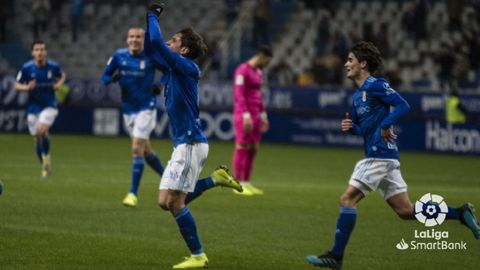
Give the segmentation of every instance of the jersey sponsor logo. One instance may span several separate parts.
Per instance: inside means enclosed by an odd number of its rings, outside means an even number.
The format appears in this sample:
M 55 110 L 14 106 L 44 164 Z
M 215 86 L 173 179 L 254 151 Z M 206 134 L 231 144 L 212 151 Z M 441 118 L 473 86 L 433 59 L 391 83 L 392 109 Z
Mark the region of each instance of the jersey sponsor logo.
M 383 87 L 386 91 L 385 92 L 386 95 L 388 95 L 396 93 L 396 91 L 392 88 L 390 86 L 386 81 L 384 84 L 383 82 Z
M 146 65 L 145 60 L 141 60 L 140 63 L 139 67 L 140 65 L 140 69 L 145 69 Z
M 47 74 L 47 78 L 50 79 L 52 78 L 52 71 L 50 70 L 48 70 Z
M 358 115 L 362 115 L 366 113 L 370 112 L 370 107 L 368 106 L 360 106 L 358 107 L 357 107 L 356 111 Z
M 244 83 L 244 76 L 242 75 L 237 75 L 235 79 L 235 85 L 243 85 Z

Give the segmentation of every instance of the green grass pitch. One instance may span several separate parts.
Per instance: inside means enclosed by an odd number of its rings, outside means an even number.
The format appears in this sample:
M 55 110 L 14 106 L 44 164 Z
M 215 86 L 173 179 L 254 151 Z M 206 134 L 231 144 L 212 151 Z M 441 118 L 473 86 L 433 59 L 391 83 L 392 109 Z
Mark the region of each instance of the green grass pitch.
M 139 206 L 135 209 L 123 207 L 121 201 L 130 184 L 130 141 L 126 138 L 104 138 L 52 135 L 53 174 L 47 181 L 40 180 L 40 168 L 33 151 L 33 139 L 26 135 L 2 134 L 0 138 L 0 178 L 4 184 L 4 191 L 0 198 L 0 270 L 19 269 L 129 269 L 169 269 L 189 253 L 170 214 L 162 211 L 156 204 L 159 177 L 146 165 L 139 195 Z M 305 261 L 305 255 L 322 253 L 331 247 L 338 210 L 338 198 L 345 187 L 355 164 L 362 156 L 362 149 L 342 149 L 263 144 L 257 159 L 253 177 L 254 183 L 265 190 L 265 196 L 243 197 L 234 195 L 231 190 L 218 188 L 207 191 L 189 206 L 197 221 L 198 230 L 212 269 L 254 269 L 271 270 L 315 269 Z M 474 239 L 470 231 L 456 221 L 447 221 L 434 229 L 449 232 L 448 242 L 467 242 L 467 250 L 458 251 L 446 250 L 398 250 L 394 247 L 403 237 L 407 242 L 413 239 L 414 230 L 425 230 L 418 221 L 401 221 L 376 192 L 359 204 L 357 223 L 345 256 L 344 269 L 478 269 L 480 262 L 480 241 Z M 428 192 L 442 195 L 448 204 L 457 206 L 469 200 L 480 208 L 480 162 L 479 157 L 424 154 L 403 152 L 402 157 L 402 173 L 408 184 L 411 200 L 415 201 Z M 230 164 L 233 143 L 211 142 L 208 160 L 201 176 L 206 176 L 220 163 Z M 172 150 L 171 141 L 154 139 L 153 146 L 165 164 Z

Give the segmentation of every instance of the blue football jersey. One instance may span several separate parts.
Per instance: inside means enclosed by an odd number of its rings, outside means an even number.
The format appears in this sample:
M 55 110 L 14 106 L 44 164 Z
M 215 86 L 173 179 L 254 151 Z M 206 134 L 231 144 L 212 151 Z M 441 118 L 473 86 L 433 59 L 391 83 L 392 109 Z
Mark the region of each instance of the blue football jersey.
M 410 106 L 395 90 L 391 88 L 388 82 L 381 78 L 370 76 L 365 81 L 361 87 L 353 93 L 352 119 L 354 126 L 351 132 L 358 135 L 362 135 L 364 139 L 364 147 L 365 157 L 370 158 L 378 158 L 399 159 L 398 148 L 395 141 L 386 143 L 381 136 L 381 129 L 387 129 L 392 127 L 392 125 L 396 124 L 399 118 L 409 111 Z
M 156 96 L 153 90 L 153 86 L 155 74 L 155 65 L 145 53 L 143 52 L 137 55 L 131 55 L 127 47 L 116 51 L 108 61 L 101 79 L 104 84 L 108 84 L 112 82 L 112 77 L 117 69 L 120 74 L 120 78 L 118 82 L 122 91 L 122 111 L 127 114 L 135 113 L 142 110 L 155 108 L 156 102 Z
M 54 86 L 57 81 L 62 76 L 63 72 L 59 65 L 55 62 L 47 59 L 45 66 L 40 67 L 36 65 L 34 61 L 30 60 L 23 65 L 17 76 L 17 82 L 24 84 L 28 83 L 33 80 L 36 80 L 36 87 L 30 91 L 27 106 L 27 113 L 38 113 L 47 107 L 57 107 L 57 102 L 55 96 Z
M 150 57 L 164 70 L 164 75 L 162 79 L 162 83 L 165 87 L 164 92 L 167 113 L 169 117 L 171 134 L 175 146 L 184 143 L 191 144 L 197 142 L 202 142 L 207 143 L 207 139 L 203 133 L 199 117 L 199 99 L 198 88 L 200 76 L 200 70 L 197 64 L 175 52 L 171 51 L 166 44 L 162 36 L 157 16 L 149 15 L 149 20 L 147 30 L 145 37 L 145 50 Z

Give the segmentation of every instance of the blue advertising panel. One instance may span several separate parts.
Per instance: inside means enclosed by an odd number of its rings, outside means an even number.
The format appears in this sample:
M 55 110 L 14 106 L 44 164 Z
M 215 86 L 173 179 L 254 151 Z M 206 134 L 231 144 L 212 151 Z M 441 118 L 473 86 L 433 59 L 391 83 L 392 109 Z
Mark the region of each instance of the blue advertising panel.
M 360 147 L 364 144 L 362 137 L 341 133 L 340 122 L 345 112 L 350 110 L 351 91 L 344 89 L 277 88 L 263 90 L 265 102 L 269 112 L 270 130 L 262 136 L 264 141 L 328 146 Z M 399 147 L 403 150 L 412 150 L 469 154 L 480 154 L 480 126 L 472 124 L 450 126 L 443 123 L 445 97 L 439 94 L 406 93 L 402 94 L 412 107 L 411 113 L 394 129 L 399 136 Z M 73 79 L 68 81 L 70 95 L 67 103 L 59 107 L 59 114 L 52 128 L 53 133 L 84 134 L 100 136 L 115 136 L 127 134 L 119 107 L 121 98 L 120 89 L 115 85 L 107 87 L 94 80 L 79 80 Z M 200 93 L 201 109 L 200 117 L 205 134 L 210 139 L 233 141 L 234 133 L 232 119 L 233 97 L 231 84 L 202 84 Z M 25 110 L 28 94 L 13 91 L 13 86 L 15 81 L 15 77 L 5 77 L 0 79 L 0 132 L 28 133 Z M 156 127 L 152 133 L 152 137 L 169 137 L 168 116 L 163 110 L 164 98 L 160 95 L 157 102 L 158 114 Z M 465 95 L 463 101 L 470 113 L 480 115 L 480 95 Z

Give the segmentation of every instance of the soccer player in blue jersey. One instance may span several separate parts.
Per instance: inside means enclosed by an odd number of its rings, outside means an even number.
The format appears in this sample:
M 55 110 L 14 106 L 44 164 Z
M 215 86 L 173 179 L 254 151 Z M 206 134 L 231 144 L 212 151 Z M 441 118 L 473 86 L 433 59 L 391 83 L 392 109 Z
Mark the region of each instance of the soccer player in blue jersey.
M 198 235 L 194 218 L 186 205 L 206 190 L 218 185 L 233 188 L 242 192 L 242 186 L 229 175 L 225 167 L 221 166 L 214 171 L 211 177 L 197 180 L 207 158 L 209 147 L 205 136 L 202 130 L 199 117 L 199 103 L 198 86 L 200 78 L 200 69 L 193 60 L 206 52 L 206 46 L 202 37 L 191 28 L 184 29 L 174 34 L 172 38 L 165 42 L 160 29 L 159 16 L 163 9 L 163 4 L 152 4 L 147 13 L 147 31 L 145 39 L 145 50 L 151 59 L 164 68 L 165 72 L 162 81 L 165 86 L 166 109 L 169 117 L 171 135 L 173 139 L 174 149 L 161 180 L 159 188 L 158 202 L 161 208 L 171 212 L 191 253 L 185 260 L 173 266 L 173 269 L 203 268 L 208 266 L 208 258 L 204 252 Z
M 25 63 L 22 67 L 17 76 L 17 81 L 15 84 L 15 90 L 29 92 L 27 107 L 27 121 L 30 134 L 35 137 L 36 152 L 41 164 L 41 178 L 46 179 L 50 173 L 51 169 L 50 142 L 49 129 L 53 124 L 58 113 L 57 104 L 55 97 L 55 93 L 65 81 L 66 75 L 57 63 L 47 58 L 47 50 L 45 42 L 38 40 L 32 43 L 32 55 L 33 59 Z
M 144 30 L 140 28 L 129 28 L 127 36 L 127 42 L 128 48 L 123 48 L 116 51 L 108 61 L 101 79 L 104 84 L 107 84 L 118 81 L 122 90 L 122 102 L 121 106 L 123 113 L 124 122 L 132 139 L 132 153 L 133 159 L 130 190 L 123 200 L 123 205 L 131 207 L 136 207 L 138 203 L 138 191 L 144 168 L 145 161 L 155 171 L 161 176 L 164 170 L 159 158 L 152 148 L 149 140 L 150 134 L 157 124 L 156 98 L 159 88 L 154 82 L 156 65 L 144 52 Z
M 378 189 L 381 194 L 393 210 L 403 219 L 414 219 L 415 211 L 407 192 L 407 185 L 401 176 L 398 150 L 395 140 L 397 136 L 393 133 L 392 125 L 396 124 L 399 118 L 409 111 L 409 105 L 384 79 L 371 76 L 381 64 L 380 51 L 370 42 L 359 42 L 351 48 L 345 65 L 348 78 L 352 80 L 358 88 L 353 95 L 353 103 L 350 120 L 349 116 L 341 122 L 341 131 L 363 136 L 365 157 L 356 164 L 348 186 L 340 198 L 340 212 L 337 222 L 334 245 L 331 250 L 321 256 L 307 256 L 307 261 L 315 266 L 337 269 L 341 268 L 345 249 L 356 222 L 357 211 L 355 206 L 370 192 Z M 480 228 L 474 215 L 472 205 L 468 203 L 459 208 L 448 206 L 448 213 L 445 218 L 459 220 L 473 232 L 475 238 L 480 238 Z

